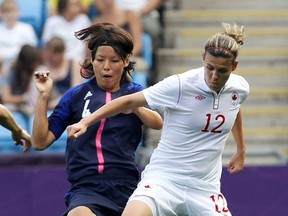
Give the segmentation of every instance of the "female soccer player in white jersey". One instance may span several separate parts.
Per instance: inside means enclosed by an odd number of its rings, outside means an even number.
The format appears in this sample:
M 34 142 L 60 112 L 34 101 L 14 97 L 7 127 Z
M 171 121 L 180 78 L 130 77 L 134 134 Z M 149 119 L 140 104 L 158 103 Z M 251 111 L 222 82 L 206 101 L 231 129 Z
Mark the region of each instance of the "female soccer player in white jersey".
M 205 216 L 231 216 L 226 200 L 220 189 L 220 182 L 222 167 L 222 153 L 228 136 L 231 130 L 238 148 L 228 165 L 228 171 L 233 174 L 243 170 L 246 146 L 243 137 L 240 106 L 248 96 L 249 90 L 249 85 L 243 77 L 232 73 L 236 68 L 238 63 L 237 59 L 239 46 L 243 44 L 244 34 L 244 28 L 236 25 L 223 24 L 225 31 L 214 35 L 206 42 L 203 58 L 203 67 L 191 70 L 181 74 L 173 75 L 154 85 L 137 93 L 116 99 L 94 112 L 90 117 L 83 119 L 78 123 L 68 127 L 69 138 L 76 139 L 86 131 L 87 127 L 104 118 L 135 107 L 148 105 L 151 107 L 164 108 L 164 125 L 160 141 L 142 175 L 142 179 L 130 198 L 122 215 L 127 216 L 162 216 L 166 215 Z

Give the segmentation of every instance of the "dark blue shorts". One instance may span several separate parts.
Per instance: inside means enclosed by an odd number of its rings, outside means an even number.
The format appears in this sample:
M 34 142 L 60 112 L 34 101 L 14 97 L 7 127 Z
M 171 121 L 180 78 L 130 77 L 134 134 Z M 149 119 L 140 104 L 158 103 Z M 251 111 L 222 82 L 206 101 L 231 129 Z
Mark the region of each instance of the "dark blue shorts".
M 134 178 L 129 179 L 117 178 L 98 178 L 92 181 L 91 180 L 82 181 L 72 186 L 71 190 L 65 195 L 65 201 L 67 209 L 63 216 L 67 216 L 68 212 L 74 208 L 78 206 L 85 206 L 87 207 L 98 216 L 121 216 L 128 199 L 135 189 L 138 183 Z

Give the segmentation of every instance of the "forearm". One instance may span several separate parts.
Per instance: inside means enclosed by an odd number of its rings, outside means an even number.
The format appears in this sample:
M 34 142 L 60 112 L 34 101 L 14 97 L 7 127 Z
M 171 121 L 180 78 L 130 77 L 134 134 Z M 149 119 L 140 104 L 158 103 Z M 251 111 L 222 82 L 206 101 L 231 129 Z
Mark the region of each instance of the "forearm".
M 0 105 L 0 121 L 2 126 L 6 128 L 12 132 L 20 132 L 22 129 L 17 123 L 14 118 L 12 114 L 7 108 L 2 105 Z
M 241 110 L 240 110 L 237 115 L 235 122 L 232 128 L 232 133 L 237 146 L 237 152 L 241 152 L 245 153 L 246 149 L 246 147 L 243 134 L 242 121 L 242 117 Z
M 130 109 L 146 105 L 146 102 L 142 93 L 140 92 L 137 93 L 121 97 L 114 100 L 113 100 L 107 104 L 106 104 L 93 113 L 88 117 L 81 120 L 88 128 L 91 125 L 104 118 L 107 118 L 118 114 Z
M 157 112 L 144 107 L 139 107 L 135 112 L 135 113 L 140 119 L 146 127 L 151 128 L 156 130 L 160 130 L 162 128 L 163 124 L 162 118 L 160 114 Z
M 47 115 L 47 109 L 49 100 L 49 96 L 47 96 L 39 95 L 38 98 L 35 110 L 35 113 L 33 125 L 32 139 L 32 143 L 35 149 L 40 150 L 45 148 L 50 145 L 50 143 L 48 139 L 47 139 L 49 131 Z

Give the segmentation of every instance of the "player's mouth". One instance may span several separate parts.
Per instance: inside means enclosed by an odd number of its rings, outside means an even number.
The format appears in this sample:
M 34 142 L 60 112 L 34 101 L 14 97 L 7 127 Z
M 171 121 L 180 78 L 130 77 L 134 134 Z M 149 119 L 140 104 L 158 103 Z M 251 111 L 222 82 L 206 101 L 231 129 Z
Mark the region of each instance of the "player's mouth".
M 112 76 L 108 74 L 104 74 L 103 77 L 104 78 L 111 78 Z
M 218 87 L 220 85 L 218 83 L 214 82 L 210 82 L 210 85 L 214 87 Z

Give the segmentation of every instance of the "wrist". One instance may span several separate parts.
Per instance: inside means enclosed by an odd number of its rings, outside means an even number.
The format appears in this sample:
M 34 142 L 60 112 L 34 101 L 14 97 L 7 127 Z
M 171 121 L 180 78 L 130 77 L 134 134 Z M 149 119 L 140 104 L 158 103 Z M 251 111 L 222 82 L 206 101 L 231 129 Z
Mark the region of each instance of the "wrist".
M 23 129 L 20 127 L 18 127 L 14 129 L 13 128 L 12 133 L 17 134 L 21 135 L 19 134 L 21 134 Z
M 244 145 L 240 147 L 237 147 L 237 152 L 241 153 L 245 153 L 246 151 L 246 146 Z
M 82 119 L 81 118 L 80 123 L 85 127 L 89 127 L 90 123 L 89 120 L 90 119 L 86 117 Z
M 47 92 L 39 92 L 38 97 L 39 100 L 42 101 L 49 101 L 50 99 L 50 94 Z

